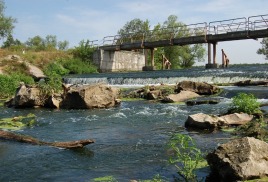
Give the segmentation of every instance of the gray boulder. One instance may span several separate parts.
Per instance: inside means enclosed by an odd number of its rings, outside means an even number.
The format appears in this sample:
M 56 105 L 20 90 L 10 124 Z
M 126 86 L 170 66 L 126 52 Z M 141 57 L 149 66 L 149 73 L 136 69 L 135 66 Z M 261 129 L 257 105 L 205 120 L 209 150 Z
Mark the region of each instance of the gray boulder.
M 212 175 L 217 176 L 219 179 L 213 181 L 228 181 L 247 180 L 260 178 L 264 176 L 268 176 L 268 145 L 266 142 L 250 137 L 244 137 L 246 138 L 236 139 L 231 141 L 225 144 L 220 145 L 216 150 L 211 153 L 207 155 L 207 160 L 212 172 Z
M 119 91 L 118 89 L 114 88 L 111 87 L 104 84 L 97 84 L 95 85 L 75 85 L 68 88 L 68 90 L 65 90 L 65 93 L 63 97 L 63 101 L 60 104 L 60 108 L 69 109 L 83 109 L 102 108 L 107 108 L 115 106 L 119 104 L 120 100 L 118 99 Z
M 44 106 L 46 99 L 41 96 L 41 92 L 39 88 L 26 85 L 23 83 L 21 83 L 20 87 L 16 90 L 15 97 L 14 97 L 12 102 L 11 103 L 14 107 L 19 108 L 31 107 Z
M 202 113 L 196 113 L 198 114 L 189 115 L 185 123 L 185 127 L 188 127 L 200 129 L 207 129 L 212 130 L 217 129 L 228 126 L 233 125 L 243 125 L 249 122 L 253 119 L 253 115 L 249 115 L 245 113 L 235 113 L 219 117 L 214 115 L 209 115 Z
M 225 124 L 220 122 L 222 121 L 217 116 L 213 116 L 202 113 L 196 113 L 198 114 L 189 115 L 185 123 L 185 127 L 189 128 L 206 129 L 213 130 L 219 127 L 224 125 Z
M 184 81 L 183 81 L 179 83 L 178 83 L 175 91 L 180 92 L 181 90 L 185 90 L 194 92 L 201 95 L 210 95 L 218 93 L 220 90 L 220 88 L 216 86 L 203 82 Z
M 243 125 L 249 122 L 253 119 L 253 115 L 251 115 L 244 113 L 232 113 L 234 114 L 230 114 L 219 117 L 222 121 L 228 125 Z
M 180 91 L 180 93 L 176 94 L 171 94 L 165 97 L 164 97 L 162 101 L 164 102 L 171 103 L 177 102 L 181 102 L 185 101 L 189 99 L 200 97 L 201 96 L 195 93 L 196 92 L 188 91 Z

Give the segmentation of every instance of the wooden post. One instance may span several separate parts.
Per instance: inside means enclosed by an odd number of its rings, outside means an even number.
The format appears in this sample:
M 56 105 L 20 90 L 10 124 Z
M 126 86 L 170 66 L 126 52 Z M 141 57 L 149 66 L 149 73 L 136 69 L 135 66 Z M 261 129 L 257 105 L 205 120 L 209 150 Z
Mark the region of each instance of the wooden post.
M 222 68 L 224 68 L 226 64 L 225 55 L 223 48 L 222 50 Z
M 165 67 L 164 63 L 165 61 L 164 57 L 164 54 L 162 54 L 162 70 L 164 70 L 164 65 Z

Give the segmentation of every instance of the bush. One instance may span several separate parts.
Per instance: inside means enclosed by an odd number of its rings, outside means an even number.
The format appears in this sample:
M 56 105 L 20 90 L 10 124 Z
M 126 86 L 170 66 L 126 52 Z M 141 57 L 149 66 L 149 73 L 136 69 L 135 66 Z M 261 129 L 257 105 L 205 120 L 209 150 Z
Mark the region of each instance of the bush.
M 69 70 L 70 75 L 71 74 L 76 74 L 91 73 L 95 73 L 97 72 L 97 68 L 93 65 L 87 62 L 83 62 L 82 60 L 77 58 L 72 58 L 74 59 L 68 59 L 62 60 L 60 61 L 64 68 L 68 70 Z
M 24 82 L 26 84 L 33 84 L 34 82 L 33 78 L 24 74 L 16 72 L 9 75 L 0 75 L 0 83 L 1 87 L 0 88 L 0 92 L 1 98 L 6 98 L 11 96 L 14 95 L 15 92 L 20 83 L 20 82 Z
M 260 104 L 257 100 L 257 99 L 253 94 L 239 93 L 237 96 L 233 97 L 232 104 L 232 111 L 235 112 L 244 112 L 242 113 L 252 114 L 260 112 Z
M 195 170 L 202 167 L 205 167 L 207 164 L 202 155 L 201 151 L 197 148 L 195 143 L 193 139 L 190 136 L 181 134 L 176 134 L 170 138 L 169 147 L 174 153 L 170 160 L 169 159 L 170 164 L 175 164 L 176 169 L 177 168 L 178 172 L 177 172 L 184 181 L 197 181 L 197 177 L 195 173 Z
M 78 47 L 75 47 L 72 53 L 73 53 L 74 57 L 80 59 L 85 62 L 92 62 L 93 58 L 94 47 L 92 46 L 90 41 L 89 40 L 85 41 L 83 41 L 85 40 L 81 41 Z

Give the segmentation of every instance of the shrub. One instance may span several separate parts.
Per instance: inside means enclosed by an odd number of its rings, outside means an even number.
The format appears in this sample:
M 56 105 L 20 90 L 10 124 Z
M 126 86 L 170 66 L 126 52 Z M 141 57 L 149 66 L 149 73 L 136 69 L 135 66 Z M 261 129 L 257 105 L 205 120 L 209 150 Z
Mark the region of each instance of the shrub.
M 95 73 L 97 72 L 97 68 L 95 66 L 88 62 L 83 62 L 81 59 L 75 58 L 71 59 L 65 59 L 60 61 L 64 68 L 68 70 L 70 74 L 76 74 L 91 73 Z
M 0 83 L 1 87 L 0 88 L 0 92 L 1 98 L 6 98 L 11 96 L 14 95 L 14 94 L 16 90 L 19 85 L 20 82 L 23 82 L 27 84 L 33 84 L 34 82 L 33 78 L 24 74 L 16 72 L 13 73 L 9 75 L 0 75 Z
M 239 93 L 237 96 L 233 97 L 232 104 L 232 111 L 235 112 L 243 112 L 248 114 L 252 114 L 257 113 L 260 111 L 260 104 L 257 100 L 257 99 L 253 94 Z
M 190 136 L 181 134 L 175 134 L 175 135 L 171 137 L 168 147 L 175 153 L 170 158 L 169 160 L 170 164 L 175 164 L 176 169 L 177 168 L 178 172 L 177 172 L 184 181 L 197 181 L 197 177 L 195 173 L 195 170 L 199 168 L 204 167 L 208 164 L 204 163 L 204 161 L 205 161 L 200 150 L 196 147 L 196 145 L 194 141 Z

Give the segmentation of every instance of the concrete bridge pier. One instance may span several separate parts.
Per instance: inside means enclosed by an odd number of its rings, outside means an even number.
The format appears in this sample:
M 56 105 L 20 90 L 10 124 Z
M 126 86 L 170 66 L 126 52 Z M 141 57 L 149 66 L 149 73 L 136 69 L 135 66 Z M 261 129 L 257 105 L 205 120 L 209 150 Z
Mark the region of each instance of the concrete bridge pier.
M 148 61 L 147 58 L 147 57 L 146 55 L 145 66 L 143 67 L 143 71 L 151 71 L 156 70 L 155 66 L 153 65 L 155 64 L 154 61 L 154 51 L 157 49 L 153 48 L 151 49 L 150 50 L 151 64 L 149 65 L 147 61 Z
M 208 43 L 208 64 L 206 64 L 206 69 L 209 69 L 218 68 L 218 65 L 216 61 L 216 51 L 217 53 L 216 48 L 217 42 L 212 43 L 213 45 L 213 63 L 211 63 L 211 43 Z

